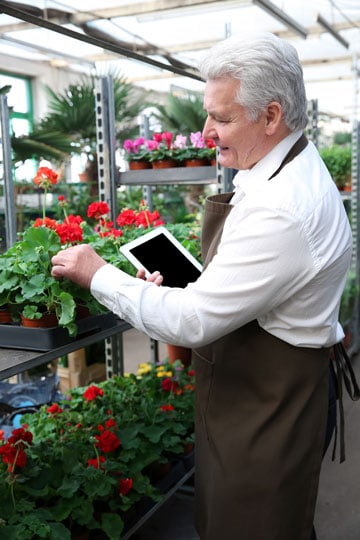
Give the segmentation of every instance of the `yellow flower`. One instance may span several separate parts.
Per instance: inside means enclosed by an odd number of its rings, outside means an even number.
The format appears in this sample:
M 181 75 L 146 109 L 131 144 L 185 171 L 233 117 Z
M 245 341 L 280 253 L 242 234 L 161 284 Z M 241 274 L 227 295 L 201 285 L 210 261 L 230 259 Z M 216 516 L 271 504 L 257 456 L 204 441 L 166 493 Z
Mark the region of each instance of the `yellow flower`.
M 140 363 L 137 372 L 138 375 L 144 375 L 148 373 L 152 370 L 151 364 L 149 363 Z
M 157 373 L 157 377 L 171 377 L 173 376 L 173 372 L 171 371 L 164 371 L 164 369 L 162 368 L 160 369 L 159 369 Z

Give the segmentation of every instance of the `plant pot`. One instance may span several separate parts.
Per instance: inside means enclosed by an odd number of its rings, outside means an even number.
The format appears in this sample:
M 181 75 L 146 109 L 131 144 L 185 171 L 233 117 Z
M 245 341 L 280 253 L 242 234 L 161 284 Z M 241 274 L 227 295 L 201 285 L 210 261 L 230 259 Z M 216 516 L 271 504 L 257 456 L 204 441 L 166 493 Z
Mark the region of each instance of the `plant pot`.
M 8 308 L 0 308 L 0 324 L 7 324 L 12 322 L 11 314 Z
M 22 326 L 30 328 L 49 328 L 58 326 L 58 320 L 55 313 L 46 313 L 39 319 L 30 319 L 25 317 L 21 314 L 21 322 Z
M 138 160 L 140 161 L 133 161 L 129 162 L 129 170 L 139 170 L 150 169 L 152 168 L 152 164 L 148 161 L 144 161 Z
M 166 159 L 168 160 L 161 160 L 153 161 L 152 163 L 152 167 L 153 169 L 157 169 L 170 168 L 177 167 L 177 163 L 175 160 L 171 159 Z
M 83 183 L 88 182 L 89 178 L 87 172 L 82 172 L 78 174 L 79 180 Z
M 167 352 L 169 360 L 170 363 L 174 363 L 177 360 L 179 360 L 184 364 L 182 365 L 187 366 L 191 365 L 192 351 L 191 349 L 185 347 L 173 345 L 171 344 L 167 344 Z
M 207 166 L 209 165 L 209 161 L 205 158 L 195 158 L 193 159 L 186 159 L 184 163 L 185 167 L 192 167 Z

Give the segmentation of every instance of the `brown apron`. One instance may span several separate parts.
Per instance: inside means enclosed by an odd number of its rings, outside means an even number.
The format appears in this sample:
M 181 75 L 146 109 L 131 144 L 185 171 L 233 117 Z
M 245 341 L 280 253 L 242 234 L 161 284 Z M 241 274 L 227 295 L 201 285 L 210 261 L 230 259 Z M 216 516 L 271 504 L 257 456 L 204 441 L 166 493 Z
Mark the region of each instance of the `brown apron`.
M 197 382 L 196 399 L 196 459 L 195 488 L 196 526 L 201 540 L 310 540 L 325 436 L 328 397 L 329 350 L 294 347 L 261 329 L 255 320 L 208 345 L 193 351 Z M 208 198 L 206 203 L 203 232 L 203 258 L 205 267 L 214 256 L 221 236 L 224 222 L 232 207 L 229 203 L 233 193 L 225 193 Z M 298 144 L 284 161 L 283 165 L 304 147 Z

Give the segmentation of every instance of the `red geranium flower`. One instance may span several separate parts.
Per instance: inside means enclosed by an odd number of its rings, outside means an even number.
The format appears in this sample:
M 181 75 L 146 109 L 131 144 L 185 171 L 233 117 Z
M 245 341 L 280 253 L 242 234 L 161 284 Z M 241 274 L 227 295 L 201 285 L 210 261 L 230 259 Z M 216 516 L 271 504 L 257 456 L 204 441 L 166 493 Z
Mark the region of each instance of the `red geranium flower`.
M 88 207 L 87 212 L 87 216 L 90 218 L 94 218 L 98 220 L 103 216 L 109 214 L 110 210 L 108 205 L 106 202 L 100 201 L 101 202 L 97 202 L 91 203 Z
M 91 466 L 97 469 L 101 469 L 101 465 L 103 462 L 104 464 L 106 460 L 104 456 L 99 456 L 98 458 L 90 459 L 87 461 L 87 465 L 90 467 Z
M 120 479 L 119 484 L 119 490 L 120 494 L 124 496 L 132 489 L 133 485 L 133 479 L 131 478 L 123 478 L 125 479 Z
M 27 443 L 28 445 L 32 445 L 33 436 L 31 432 L 26 430 L 23 427 L 12 430 L 12 434 L 8 439 L 8 443 L 15 445 L 22 441 Z
M 171 392 L 175 392 L 179 386 L 177 381 L 172 380 L 172 379 L 168 377 L 161 380 L 161 386 L 164 391 Z
M 117 436 L 111 431 L 107 430 L 103 430 L 100 434 L 95 436 L 98 442 L 94 445 L 99 448 L 103 453 L 107 453 L 113 451 L 120 446 L 121 443 Z
M 172 411 L 176 409 L 170 404 L 165 404 L 161 406 L 160 405 L 160 409 L 165 412 L 170 411 Z
M 130 209 L 125 209 L 116 217 L 116 222 L 120 227 L 133 225 L 137 222 L 136 221 L 137 216 L 134 210 Z
M 116 427 L 116 423 L 114 419 L 111 418 L 109 419 L 105 422 L 105 426 L 109 429 L 112 427 L 114 428 Z
M 103 396 L 104 392 L 102 389 L 94 385 L 90 385 L 85 391 L 83 395 L 84 398 L 88 401 L 90 401 L 96 399 L 97 396 Z
M 50 229 L 56 230 L 57 223 L 56 220 L 49 218 L 45 216 L 45 218 L 36 218 L 33 225 L 35 227 L 39 227 L 44 226 Z
M 53 185 L 57 184 L 58 177 L 58 173 L 47 167 L 40 167 L 37 172 L 36 175 L 33 180 L 36 185 L 42 188 L 47 188 Z
M 55 415 L 53 414 L 58 414 L 63 412 L 63 410 L 59 405 L 55 403 L 56 404 L 54 404 L 47 408 L 47 412 L 50 414 Z
M 2 461 L 8 465 L 8 472 L 14 472 L 16 465 L 20 468 L 24 468 L 26 464 L 27 457 L 25 451 L 21 448 L 8 443 L 0 447 L 0 454 L 2 457 Z
M 73 221 L 69 221 L 56 225 L 56 232 L 60 238 L 61 244 L 81 242 L 83 238 L 83 230 L 77 222 Z

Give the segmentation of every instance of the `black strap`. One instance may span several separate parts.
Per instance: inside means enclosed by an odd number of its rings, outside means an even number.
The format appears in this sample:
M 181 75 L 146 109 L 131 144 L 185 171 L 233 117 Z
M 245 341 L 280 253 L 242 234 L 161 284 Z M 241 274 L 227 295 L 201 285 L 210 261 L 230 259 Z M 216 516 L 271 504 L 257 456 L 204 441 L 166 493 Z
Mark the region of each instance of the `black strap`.
M 341 342 L 333 346 L 333 355 L 330 365 L 336 384 L 337 397 L 339 405 L 339 416 L 340 456 L 340 464 L 345 460 L 345 435 L 344 431 L 345 425 L 345 421 L 343 401 L 343 383 L 351 400 L 356 401 L 360 399 L 360 391 L 350 359 L 342 342 Z M 335 429 L 335 436 L 332 456 L 332 460 L 335 460 L 335 455 L 337 442 L 338 428 L 336 424 Z
M 301 153 L 303 149 L 307 146 L 308 142 L 307 138 L 303 133 L 290 149 L 289 151 L 284 158 L 277 170 L 272 174 L 268 180 L 270 180 L 276 176 L 285 165 L 294 159 L 297 155 Z

